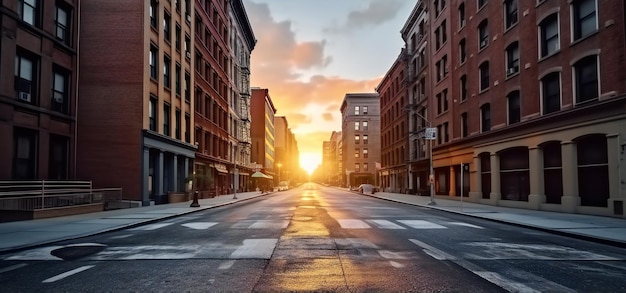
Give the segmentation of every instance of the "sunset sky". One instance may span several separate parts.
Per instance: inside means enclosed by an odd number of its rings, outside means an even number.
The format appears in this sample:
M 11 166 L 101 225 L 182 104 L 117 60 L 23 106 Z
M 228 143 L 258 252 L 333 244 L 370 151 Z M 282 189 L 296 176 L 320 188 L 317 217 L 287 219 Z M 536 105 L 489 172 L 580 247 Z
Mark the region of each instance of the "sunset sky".
M 251 56 L 251 85 L 267 89 L 277 110 L 276 116 L 286 116 L 290 127 L 298 142 L 302 167 L 311 172 L 321 161 L 323 140 L 329 140 L 332 130 L 341 131 L 341 116 L 339 108 L 346 92 L 374 92 L 381 79 L 395 60 L 404 44 L 400 32 L 416 1 L 403 0 L 244 0 L 246 10 L 257 41 Z

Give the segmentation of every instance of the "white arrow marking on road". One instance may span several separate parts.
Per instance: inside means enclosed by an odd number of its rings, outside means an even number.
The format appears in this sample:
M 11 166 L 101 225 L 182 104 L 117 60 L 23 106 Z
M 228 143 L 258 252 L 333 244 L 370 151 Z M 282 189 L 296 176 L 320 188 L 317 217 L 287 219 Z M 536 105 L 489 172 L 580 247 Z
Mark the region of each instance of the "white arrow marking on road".
M 200 230 L 204 230 L 209 228 L 219 223 L 215 222 L 192 222 L 194 223 L 189 223 L 181 224 L 181 226 L 182 226 L 193 229 Z
M 91 265 L 87 266 L 83 266 L 73 270 L 63 273 L 53 277 L 47 279 L 41 282 L 44 283 L 51 283 L 62 279 L 67 277 L 81 272 L 89 269 L 95 266 L 96 265 Z
M 343 229 L 367 229 L 371 228 L 369 225 L 364 222 L 360 220 L 352 219 L 339 219 L 337 220 Z

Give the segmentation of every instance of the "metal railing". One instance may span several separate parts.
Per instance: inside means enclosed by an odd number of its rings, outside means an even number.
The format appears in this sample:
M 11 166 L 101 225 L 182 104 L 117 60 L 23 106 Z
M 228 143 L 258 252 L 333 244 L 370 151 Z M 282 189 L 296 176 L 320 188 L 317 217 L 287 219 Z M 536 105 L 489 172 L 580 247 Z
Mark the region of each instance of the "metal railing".
M 104 210 L 115 209 L 130 207 L 130 203 L 125 203 L 122 199 L 122 188 L 114 188 L 92 189 L 92 181 L 56 181 L 42 180 L 40 181 L 0 181 L 0 209 L 5 210 L 13 210 L 30 211 L 91 204 L 95 204 L 102 203 Z

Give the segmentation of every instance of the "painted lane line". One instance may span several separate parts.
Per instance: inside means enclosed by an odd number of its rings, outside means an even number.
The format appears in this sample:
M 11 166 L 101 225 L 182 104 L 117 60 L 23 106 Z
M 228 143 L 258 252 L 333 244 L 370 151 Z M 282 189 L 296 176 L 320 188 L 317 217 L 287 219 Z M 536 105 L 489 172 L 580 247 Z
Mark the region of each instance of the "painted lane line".
M 0 269 L 0 274 L 14 270 L 27 266 L 27 264 L 23 263 L 19 264 L 18 264 L 7 267 Z
M 448 222 L 448 224 L 461 226 L 473 228 L 478 229 L 484 229 L 483 227 L 477 226 L 472 224 L 460 222 Z
M 511 268 L 507 269 L 507 274 L 518 277 L 527 281 L 528 285 L 534 286 L 533 288 L 508 278 L 496 272 L 489 271 L 467 260 L 456 257 L 418 240 L 414 239 L 408 239 L 412 242 L 422 248 L 424 252 L 438 260 L 448 260 L 479 276 L 484 279 L 510 292 L 538 293 L 541 292 L 577 292 L 569 288 L 522 270 Z
M 243 241 L 243 245 L 238 247 L 230 256 L 230 258 L 239 259 L 270 259 L 273 252 L 277 244 L 278 239 L 247 239 Z
M 143 226 L 138 227 L 130 229 L 128 230 L 131 231 L 149 231 L 158 229 L 174 224 L 172 223 L 158 223 L 156 224 L 150 224 Z
M 205 230 L 213 226 L 219 224 L 216 222 L 191 222 L 193 223 L 189 223 L 181 224 L 181 226 L 197 230 Z
M 81 272 L 90 269 L 94 267 L 96 265 L 91 265 L 87 266 L 83 266 L 73 270 L 63 273 L 53 277 L 47 279 L 41 282 L 44 283 L 51 283 L 63 279 L 67 277 Z
M 447 227 L 433 223 L 428 221 L 420 220 L 398 220 L 398 222 L 415 229 L 447 229 Z
M 252 229 L 284 229 L 288 227 L 289 221 L 285 220 L 276 221 L 272 220 L 259 220 L 254 223 L 247 228 Z
M 370 226 L 363 221 L 354 219 L 339 219 L 337 220 L 342 228 L 347 229 L 367 229 L 371 228 Z
M 134 235 L 135 234 L 125 234 L 127 235 L 122 235 L 110 237 L 109 239 L 121 239 L 130 237 Z
M 407 229 L 390 221 L 386 220 L 367 220 L 367 222 L 371 223 L 381 229 Z
M 394 267 L 395 268 L 400 268 L 404 267 L 404 265 L 400 263 L 393 261 L 389 261 L 390 265 Z
M 224 262 L 223 262 L 219 265 L 218 269 L 223 270 L 230 269 L 234 264 L 236 260 L 228 260 Z

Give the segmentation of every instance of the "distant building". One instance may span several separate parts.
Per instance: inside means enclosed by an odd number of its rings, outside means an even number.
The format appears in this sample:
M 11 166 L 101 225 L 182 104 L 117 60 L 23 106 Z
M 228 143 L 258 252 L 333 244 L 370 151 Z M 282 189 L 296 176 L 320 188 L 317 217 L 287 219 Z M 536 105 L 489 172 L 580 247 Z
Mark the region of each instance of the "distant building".
M 31 180 L 54 179 L 69 180 L 84 176 L 76 174 L 76 133 L 78 93 L 77 88 L 78 72 L 78 37 L 79 1 L 75 0 L 48 2 L 44 5 L 39 1 L 3 1 L 0 5 L 0 16 L 2 31 L 0 39 L 0 135 L 3 141 L 0 145 L 0 180 Z
M 275 169 L 278 173 L 275 179 L 277 185 L 279 181 L 291 181 L 298 177 L 300 172 L 299 157 L 299 152 L 297 142 L 293 133 L 290 128 L 286 117 L 282 116 L 274 116 L 275 140 L 274 144 L 275 148 Z
M 507 0 L 502 2 L 490 1 L 419 1 L 402 31 L 409 57 L 408 103 L 412 110 L 407 113 L 410 133 L 419 133 L 430 124 L 437 129 L 433 155 L 436 195 L 458 198 L 463 194 L 471 201 L 499 206 L 626 217 L 626 178 L 624 148 L 626 136 L 626 64 L 624 2 L 588 0 L 572 1 L 525 1 Z M 428 175 L 423 135 L 410 136 L 408 172 Z M 426 43 L 424 36 L 432 36 Z
M 334 186 L 339 186 L 343 185 L 341 174 L 342 167 L 339 149 L 340 145 L 341 137 L 341 132 L 333 131 L 329 140 L 323 142 L 322 163 L 323 174 L 325 175 L 322 181 Z
M 363 183 L 377 184 L 375 178 L 376 162 L 380 162 L 380 110 L 379 95 L 376 93 L 347 93 L 342 102 L 340 109 L 342 116 L 342 162 L 345 170 L 342 170 L 345 184 L 349 186 L 357 186 Z
M 267 174 L 272 176 L 276 175 L 275 154 L 275 135 L 274 118 L 276 110 L 269 94 L 269 90 L 256 87 L 252 87 L 251 110 L 251 139 L 252 143 L 251 154 L 251 162 L 262 165 L 262 170 Z

